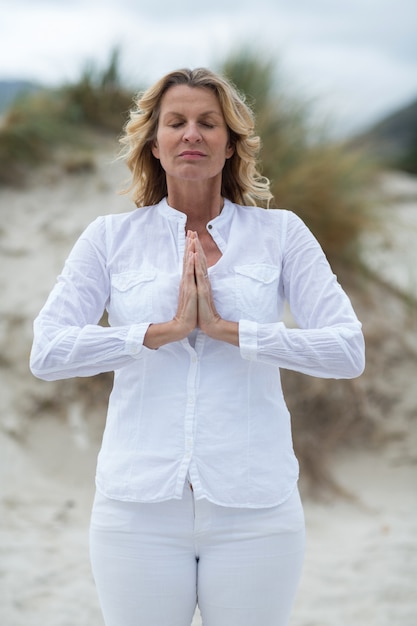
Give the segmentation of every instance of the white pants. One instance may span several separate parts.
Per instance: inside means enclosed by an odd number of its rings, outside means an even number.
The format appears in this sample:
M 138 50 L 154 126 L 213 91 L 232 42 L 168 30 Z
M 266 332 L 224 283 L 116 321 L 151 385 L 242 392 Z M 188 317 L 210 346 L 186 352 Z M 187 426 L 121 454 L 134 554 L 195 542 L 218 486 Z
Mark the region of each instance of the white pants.
M 188 482 L 182 499 L 148 504 L 111 500 L 97 493 L 94 502 L 90 532 L 90 545 L 93 573 L 106 626 L 190 626 L 198 602 L 204 626 L 286 626 L 300 577 L 304 553 L 304 517 L 298 490 L 283 504 L 274 508 L 250 509 L 220 507 L 206 500 L 195 500 Z

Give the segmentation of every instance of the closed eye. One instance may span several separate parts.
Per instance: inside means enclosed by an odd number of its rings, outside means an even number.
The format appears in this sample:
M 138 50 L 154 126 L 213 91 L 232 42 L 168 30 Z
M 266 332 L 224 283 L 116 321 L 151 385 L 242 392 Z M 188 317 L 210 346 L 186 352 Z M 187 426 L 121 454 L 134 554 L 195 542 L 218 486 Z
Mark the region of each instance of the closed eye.
M 179 128 L 184 125 L 184 122 L 180 121 L 168 125 L 172 128 Z M 200 122 L 200 125 L 206 128 L 212 129 L 213 127 L 214 129 L 214 124 L 208 123 L 210 122 Z

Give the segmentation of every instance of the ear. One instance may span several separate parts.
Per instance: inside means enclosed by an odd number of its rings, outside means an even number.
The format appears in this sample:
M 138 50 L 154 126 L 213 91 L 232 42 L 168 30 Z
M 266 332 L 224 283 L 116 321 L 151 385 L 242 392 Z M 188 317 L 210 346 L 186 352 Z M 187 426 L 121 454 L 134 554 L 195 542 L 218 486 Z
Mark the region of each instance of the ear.
M 230 143 L 228 143 L 226 147 L 226 159 L 228 159 L 232 157 L 235 152 L 235 147 Z
M 156 140 L 154 140 L 152 144 L 152 146 L 151 150 L 154 157 L 159 160 L 160 156 L 159 155 L 159 150 L 158 145 Z

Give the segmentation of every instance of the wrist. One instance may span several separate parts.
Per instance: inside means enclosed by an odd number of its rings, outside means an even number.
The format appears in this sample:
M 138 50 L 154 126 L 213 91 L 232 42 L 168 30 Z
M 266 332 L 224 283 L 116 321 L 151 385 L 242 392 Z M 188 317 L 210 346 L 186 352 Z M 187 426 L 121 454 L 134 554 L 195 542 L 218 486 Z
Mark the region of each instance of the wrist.
M 175 317 L 173 320 L 166 322 L 150 324 L 144 338 L 143 344 L 150 349 L 157 349 L 169 343 L 179 341 L 188 335 L 190 331 L 178 320 Z
M 213 339 L 226 342 L 239 347 L 239 331 L 237 322 L 228 321 L 223 319 L 219 316 L 213 320 L 210 324 L 201 329 L 208 336 Z

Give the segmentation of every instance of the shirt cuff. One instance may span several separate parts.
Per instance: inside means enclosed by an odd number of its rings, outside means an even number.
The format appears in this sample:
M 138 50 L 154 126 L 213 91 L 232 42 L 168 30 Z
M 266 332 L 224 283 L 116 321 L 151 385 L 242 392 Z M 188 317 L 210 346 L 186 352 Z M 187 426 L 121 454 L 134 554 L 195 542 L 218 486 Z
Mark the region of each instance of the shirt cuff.
M 144 338 L 150 323 L 146 322 L 147 323 L 136 324 L 131 326 L 126 337 L 125 344 L 127 353 L 134 358 L 141 358 L 143 351 L 147 349 L 143 344 Z
M 239 320 L 239 347 L 242 358 L 249 360 L 257 360 L 258 346 L 258 326 L 257 322 L 246 320 Z

